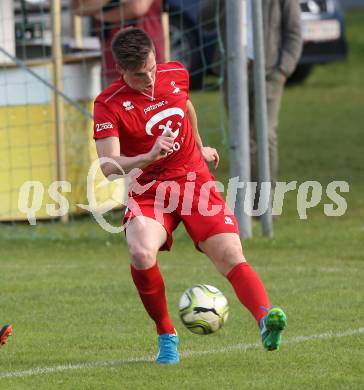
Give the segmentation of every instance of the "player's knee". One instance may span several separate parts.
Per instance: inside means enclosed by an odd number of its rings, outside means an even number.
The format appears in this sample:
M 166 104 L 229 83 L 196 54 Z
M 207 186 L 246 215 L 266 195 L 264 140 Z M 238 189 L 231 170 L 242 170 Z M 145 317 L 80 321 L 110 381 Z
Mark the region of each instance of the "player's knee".
M 226 269 L 229 269 L 242 262 L 243 261 L 245 261 L 244 258 L 243 252 L 241 248 L 234 245 L 224 247 L 221 254 L 221 262 L 225 265 Z
M 225 246 L 221 249 L 219 258 L 217 262 L 217 267 L 221 273 L 226 274 L 233 268 L 238 264 L 244 261 L 245 261 L 243 253 L 241 247 L 240 247 L 232 245 L 228 246 Z
M 131 244 L 133 245 L 129 245 L 129 251 L 132 263 L 135 267 L 139 269 L 143 269 L 151 267 L 155 262 L 156 258 L 156 254 L 151 250 L 139 244 Z
M 241 246 L 235 245 L 225 245 L 222 249 L 221 258 L 222 256 L 222 261 L 227 262 L 225 261 L 240 262 L 243 260 L 243 254 Z

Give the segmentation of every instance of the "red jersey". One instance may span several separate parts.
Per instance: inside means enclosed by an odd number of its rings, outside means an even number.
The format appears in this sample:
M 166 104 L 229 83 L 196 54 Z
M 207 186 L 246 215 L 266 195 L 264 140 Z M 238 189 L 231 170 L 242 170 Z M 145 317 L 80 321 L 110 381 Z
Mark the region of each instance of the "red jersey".
M 189 97 L 189 73 L 180 62 L 170 62 L 157 65 L 154 89 L 150 93 L 137 91 L 131 88 L 122 80 L 115 81 L 96 98 L 94 106 L 94 138 L 96 139 L 114 136 L 119 138 L 121 154 L 130 157 L 149 152 L 153 146 L 157 137 L 169 130 L 173 132 L 175 139 L 173 150 L 169 155 L 149 165 L 143 169 L 143 175 L 138 178 L 138 182 L 146 182 L 154 179 L 161 180 L 168 180 L 184 176 L 189 172 L 200 172 L 208 169 L 206 164 L 198 148 L 190 121 L 187 114 L 187 101 Z

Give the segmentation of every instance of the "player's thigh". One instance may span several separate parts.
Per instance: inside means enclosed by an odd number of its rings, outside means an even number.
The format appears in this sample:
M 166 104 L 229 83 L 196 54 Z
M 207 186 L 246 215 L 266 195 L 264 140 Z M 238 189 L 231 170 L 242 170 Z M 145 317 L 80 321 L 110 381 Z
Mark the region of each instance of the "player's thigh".
M 148 268 L 154 265 L 159 248 L 166 242 L 167 237 L 167 233 L 164 227 L 157 221 L 151 218 L 143 216 L 137 216 L 131 220 L 126 230 L 126 237 L 131 258 L 132 263 L 138 268 Z
M 215 235 L 222 233 L 239 233 L 237 221 L 230 209 L 215 187 L 211 187 L 209 192 L 195 191 L 194 200 L 191 209 L 188 213 L 181 212 L 180 216 L 185 226 L 188 233 L 194 242 L 196 247 L 201 250 L 200 243 Z
M 226 275 L 238 264 L 245 261 L 242 248 L 241 242 L 238 234 L 234 233 L 219 233 L 214 235 L 207 238 L 206 240 L 199 242 L 199 248 L 209 257 L 216 267 L 222 274 Z

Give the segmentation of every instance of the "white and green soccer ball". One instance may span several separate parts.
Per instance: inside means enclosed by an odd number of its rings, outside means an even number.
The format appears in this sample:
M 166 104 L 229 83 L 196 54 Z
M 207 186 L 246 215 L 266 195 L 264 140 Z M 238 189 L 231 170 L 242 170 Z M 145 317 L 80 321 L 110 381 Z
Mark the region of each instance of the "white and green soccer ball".
M 182 322 L 191 332 L 202 335 L 213 333 L 220 329 L 228 319 L 228 303 L 226 298 L 221 291 L 214 287 L 209 285 L 200 284 L 187 289 L 182 295 L 179 302 L 179 314 Z

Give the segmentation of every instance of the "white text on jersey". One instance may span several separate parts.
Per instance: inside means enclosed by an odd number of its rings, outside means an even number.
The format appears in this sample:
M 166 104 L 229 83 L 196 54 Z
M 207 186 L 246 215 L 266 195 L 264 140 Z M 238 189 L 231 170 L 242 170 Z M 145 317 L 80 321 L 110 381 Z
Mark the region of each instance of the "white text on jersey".
M 112 129 L 113 127 L 112 123 L 108 122 L 104 123 L 100 123 L 102 124 L 97 123 L 96 126 L 96 132 L 97 132 L 108 129 Z
M 169 101 L 162 100 L 164 101 L 159 102 L 155 104 L 153 104 L 149 106 L 144 109 L 144 113 L 146 114 L 150 111 L 154 110 L 163 106 L 169 103 L 167 102 Z

